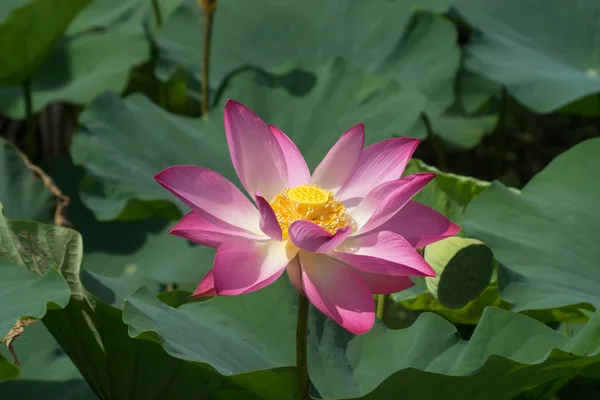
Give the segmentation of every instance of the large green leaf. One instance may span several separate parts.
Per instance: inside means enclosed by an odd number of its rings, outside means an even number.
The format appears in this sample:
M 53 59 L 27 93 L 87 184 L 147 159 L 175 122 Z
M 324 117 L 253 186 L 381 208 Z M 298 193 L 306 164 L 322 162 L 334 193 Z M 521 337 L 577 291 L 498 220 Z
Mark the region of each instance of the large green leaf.
M 78 233 L 70 229 L 27 221 L 13 221 L 5 219 L 2 214 L 2 209 L 0 206 L 0 258 L 12 263 L 20 265 L 27 270 L 40 275 L 54 269 L 67 276 L 68 283 L 74 281 L 78 278 L 70 272 L 81 263 L 82 249 L 81 237 Z M 15 279 L 21 276 L 16 273 Z
M 65 228 L 41 225 L 33 222 L 8 221 L 0 231 L 2 257 L 22 265 L 10 265 L 11 276 L 2 276 L 0 292 L 12 295 L 10 301 L 15 302 L 13 289 L 25 281 L 16 271 L 31 273 L 34 277 L 41 272 L 40 281 L 54 273 L 62 286 L 62 297 L 57 300 L 58 294 L 43 301 L 58 301 L 63 308 L 55 307 L 48 310 L 42 320 L 63 349 L 69 356 L 97 396 L 101 398 L 117 398 L 133 393 L 140 398 L 146 398 L 157 393 L 169 398 L 188 398 L 190 392 L 209 399 L 241 398 L 254 399 L 285 399 L 291 391 L 289 386 L 293 384 L 293 370 L 289 368 L 241 375 L 230 378 L 216 371 L 211 366 L 188 363 L 169 356 L 152 340 L 136 340 L 129 337 L 121 316 L 121 311 L 103 303 L 83 289 L 79 276 L 82 252 L 81 237 L 77 232 Z M 0 320 L 4 326 L 4 316 L 11 320 L 22 307 L 27 307 L 27 315 L 43 316 L 34 303 L 48 290 L 39 286 L 33 293 L 26 285 L 22 294 L 31 298 L 16 302 L 20 306 L 3 311 Z M 68 382 L 49 386 L 47 390 L 77 390 L 86 393 L 81 387 Z M 14 378 L 14 367 L 8 370 L 6 360 L 0 355 L 0 371 Z M 19 388 L 18 384 L 10 387 L 13 391 Z M 44 390 L 35 385 L 34 390 Z
M 398 331 L 387 330 L 378 324 L 369 335 L 354 337 L 327 320 L 322 322 L 322 330 L 317 330 L 311 339 L 320 345 L 311 347 L 311 356 L 317 360 L 311 376 L 316 386 L 328 389 L 321 392 L 324 398 L 346 398 L 368 393 L 363 399 L 389 399 L 400 393 L 407 398 L 479 400 L 484 392 L 486 400 L 508 400 L 530 387 L 570 374 L 575 374 L 585 366 L 598 362 L 600 347 L 600 314 L 595 314 L 583 331 L 573 338 L 567 337 L 528 317 L 492 307 L 488 307 L 469 341 L 461 340 L 456 330 L 451 324 L 432 314 L 423 314 L 412 327 Z M 337 351 L 331 356 L 334 347 Z
M 354 336 L 313 309 L 309 325 L 309 373 L 318 392 L 326 399 L 352 398 L 362 396 L 371 399 L 389 399 L 402 392 L 409 398 L 437 398 L 443 393 L 453 399 L 477 399 L 483 391 L 493 399 L 508 399 L 527 388 L 572 372 L 600 360 L 600 315 L 595 315 L 583 331 L 573 338 L 569 338 L 528 317 L 489 306 L 470 341 L 461 340 L 455 328 L 439 316 L 427 313 L 422 315 L 412 327 L 397 331 L 389 330 L 378 323 L 372 331 L 362 336 Z M 149 331 L 157 333 L 167 352 L 179 358 L 204 363 L 209 362 L 218 370 L 231 374 L 238 374 L 249 370 L 293 365 L 296 291 L 284 279 L 260 291 L 238 297 L 219 297 L 203 302 L 185 304 L 175 309 L 161 302 L 146 290 L 140 290 L 129 299 L 124 310 L 124 319 L 130 326 L 130 335 L 136 336 Z
M 54 303 L 63 308 L 68 302 L 70 293 L 65 282 L 55 268 L 50 268 L 41 276 L 31 272 L 26 269 L 15 264 L 0 260 L 0 301 L 4 304 L 13 304 L 9 307 L 3 307 L 0 311 L 0 337 L 6 335 L 14 324 L 23 316 L 39 318 L 44 317 L 48 303 Z
M 0 11 L 0 33 L 0 85 L 17 85 L 32 76 L 44 61 L 77 13 L 88 4 L 89 0 L 33 0 L 25 3 L 21 0 L 4 0 Z
M 276 371 L 255 372 L 230 378 L 219 373 L 207 364 L 195 364 L 177 359 L 165 353 L 152 335 L 144 334 L 145 340 L 138 340 L 128 337 L 127 326 L 122 322 L 120 310 L 111 307 L 86 294 L 84 299 L 73 299 L 65 309 L 52 311 L 44 318 L 44 322 L 84 376 L 98 397 L 103 398 L 120 398 L 129 394 L 141 399 L 156 396 L 175 399 L 187 399 L 191 393 L 200 398 L 213 399 L 286 399 L 293 381 L 293 369 L 280 369 Z M 199 335 L 193 338 L 198 342 L 203 340 Z
M 66 33 L 70 35 L 78 34 L 93 29 L 107 28 L 112 29 L 116 28 L 125 29 L 138 30 L 146 20 L 151 19 L 153 28 L 156 24 L 156 16 L 153 10 L 153 0 L 92 0 L 90 4 L 75 18 L 69 26 Z M 160 14 L 163 19 L 167 17 L 181 4 L 182 0 L 156 0 Z
M 469 206 L 463 224 L 467 234 L 482 240 L 491 247 L 496 257 L 504 266 L 499 272 L 499 283 L 502 298 L 513 305 L 515 310 L 547 309 L 587 302 L 597 308 L 600 304 L 600 276 L 598 272 L 600 256 L 600 245 L 596 239 L 600 218 L 598 207 L 600 200 L 600 188 L 597 184 L 597 172 L 600 168 L 600 139 L 591 139 L 577 145 L 559 156 L 527 184 L 520 195 L 512 192 L 496 181 Z
M 404 86 L 422 91 L 428 97 L 428 111 L 439 113 L 452 103 L 454 75 L 458 66 L 460 54 L 453 25 L 440 15 L 424 12 L 414 13 L 413 1 L 391 1 L 339 0 L 324 2 L 316 0 L 302 1 L 261 0 L 257 1 L 232 0 L 219 3 L 215 16 L 212 44 L 210 85 L 216 89 L 227 76 L 238 69 L 250 66 L 272 71 L 279 70 L 282 65 L 297 65 L 310 70 L 338 55 L 356 66 L 376 75 L 390 78 Z M 186 66 L 191 74 L 199 81 L 201 77 L 201 54 L 203 35 L 203 22 L 202 9 L 194 4 L 183 6 L 170 17 L 156 38 L 161 54 L 159 73 L 165 78 L 171 75 L 177 66 Z M 443 7 L 427 1 L 437 8 Z
M 588 94 L 600 92 L 600 48 L 597 41 L 600 36 L 600 2 L 593 0 L 578 0 L 569 5 L 560 0 L 492 0 L 483 2 L 478 0 L 459 0 L 456 6 L 468 23 L 483 33 L 469 44 L 467 67 L 505 85 L 513 96 L 530 108 L 538 112 L 550 112 Z
M 127 83 L 131 68 L 149 58 L 149 44 L 143 32 L 139 29 L 135 31 L 113 31 L 102 33 L 91 33 L 64 40 L 55 50 L 32 79 L 33 104 L 34 112 L 38 111 L 51 102 L 64 101 L 76 104 L 86 104 L 102 92 L 109 91 L 122 91 Z M 21 87 L 7 87 L 0 90 L 0 109 L 2 113 L 13 118 L 23 118 L 25 114 L 24 99 Z
M 123 313 L 123 320 L 129 324 L 129 336 L 160 342 L 167 353 L 175 357 L 208 366 L 226 376 L 228 381 L 241 386 L 261 399 L 292 399 L 295 386 L 295 320 L 297 292 L 286 282 L 280 282 L 258 293 L 252 293 L 241 299 L 237 297 L 221 297 L 198 303 L 189 303 L 174 309 L 159 300 L 145 288 L 139 290 L 127 300 Z M 242 398 L 231 395 L 231 399 Z
M 66 308 L 49 312 L 43 321 L 67 353 L 98 396 L 113 398 L 128 393 L 135 393 L 135 397 L 146 398 L 159 394 L 168 398 L 189 398 L 190 393 L 209 399 L 244 398 L 253 399 L 285 399 L 290 390 L 289 386 L 293 383 L 293 371 L 283 369 L 257 374 L 248 374 L 232 378 L 224 376 L 208 365 L 193 364 L 173 358 L 163 351 L 152 335 L 144 334 L 145 340 L 136 340 L 129 337 L 127 325 L 123 324 L 121 311 L 104 303 L 85 291 L 80 296 L 73 290 L 74 295 Z
M 26 165 L 16 149 L 5 140 L 0 138 L 0 202 L 4 207 L 4 212 L 8 218 L 19 220 L 34 220 L 42 222 L 52 222 L 52 214 L 54 206 L 51 193 L 45 188 L 40 178 L 35 175 Z
M 297 294 L 287 282 L 279 282 L 260 293 L 247 295 L 242 298 L 232 297 L 217 298 L 198 303 L 184 304 L 176 310 L 163 303 L 147 290 L 141 289 L 128 299 L 123 312 L 123 320 L 130 325 L 129 335 L 135 337 L 146 331 L 153 331 L 159 333 L 162 344 L 167 352 L 176 357 L 192 361 L 209 364 L 222 374 L 233 374 L 291 366 L 295 365 L 295 321 Z M 164 322 L 173 321 L 170 327 Z M 194 339 L 201 336 L 201 342 Z
M 60 274 L 64 274 L 73 279 L 69 274 L 70 269 L 81 260 L 82 247 L 80 238 L 76 232 L 63 228 L 31 222 L 6 220 L 2 214 L 2 206 L 0 203 L 0 304 L 9 305 L 0 308 L 0 337 L 4 337 L 15 324 L 23 317 L 43 318 L 48 308 L 64 307 L 69 302 L 70 294 L 69 287 Z M 0 354 L 1 375 L 0 380 L 15 378 L 19 371 L 9 365 Z
M 134 199 L 148 201 L 172 201 L 173 197 L 153 181 L 153 176 L 162 169 L 177 164 L 195 164 L 216 170 L 233 181 L 237 182 L 228 153 L 223 126 L 223 105 L 216 106 L 206 120 L 179 117 L 165 112 L 141 95 L 133 95 L 124 101 L 114 95 L 106 95 L 97 99 L 80 117 L 81 130 L 76 133 L 72 149 L 74 161 L 84 167 L 88 176 L 84 182 L 82 199 L 100 220 L 132 217 L 130 204 Z M 362 120 L 366 124 L 367 143 L 372 143 L 404 132 L 418 117 L 424 106 L 425 98 L 415 91 L 402 90 L 394 82 L 364 74 L 338 59 L 318 68 L 316 76 L 298 71 L 277 78 L 267 77 L 252 71 L 243 72 L 233 77 L 222 98 L 232 98 L 247 105 L 268 122 L 284 130 L 299 146 L 310 167 L 314 168 L 343 132 Z M 182 213 L 188 209 L 180 205 Z

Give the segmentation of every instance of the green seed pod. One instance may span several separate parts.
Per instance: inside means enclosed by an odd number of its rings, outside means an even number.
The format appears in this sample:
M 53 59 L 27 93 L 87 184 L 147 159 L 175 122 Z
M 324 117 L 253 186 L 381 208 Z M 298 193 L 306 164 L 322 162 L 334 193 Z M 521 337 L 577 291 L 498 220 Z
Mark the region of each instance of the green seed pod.
M 473 239 L 457 237 L 451 237 L 427 246 L 425 250 L 425 259 L 436 272 L 436 277 L 427 277 L 426 282 L 428 289 L 441 304 L 449 308 L 461 308 L 480 295 L 490 282 L 494 267 L 494 259 L 492 250 L 480 241 Z

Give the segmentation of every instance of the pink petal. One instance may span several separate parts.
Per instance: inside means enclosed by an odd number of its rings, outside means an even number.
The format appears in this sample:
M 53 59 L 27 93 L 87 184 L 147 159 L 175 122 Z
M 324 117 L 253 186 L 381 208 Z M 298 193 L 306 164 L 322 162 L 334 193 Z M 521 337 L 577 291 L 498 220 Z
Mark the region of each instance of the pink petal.
M 195 211 L 211 221 L 216 222 L 215 218 L 228 224 L 242 228 L 257 234 L 262 235 L 259 225 L 259 215 L 257 210 L 237 187 L 217 172 L 198 166 L 175 166 L 163 170 L 155 176 L 155 180 L 166 189 L 175 195 L 184 203 Z
M 415 248 L 420 248 L 448 237 L 454 236 L 462 229 L 443 215 L 431 208 L 415 201 L 409 201 L 404 207 L 386 222 L 374 230 L 377 231 L 389 231 L 394 232 L 402 236 Z
M 334 235 L 312 222 L 304 220 L 297 220 L 290 225 L 288 229 L 289 237 L 293 245 L 301 249 L 317 253 L 328 253 L 332 251 L 350 235 L 351 231 L 351 227 L 340 228 Z
M 226 223 L 215 218 L 210 221 L 200 214 L 192 211 L 187 214 L 174 226 L 169 231 L 171 234 L 185 238 L 193 242 L 209 247 L 218 248 L 223 242 L 239 238 L 245 238 L 255 240 L 264 240 L 268 239 L 266 236 L 253 234 L 245 230 Z
M 285 160 L 287 168 L 288 185 L 287 186 L 291 188 L 301 185 L 310 183 L 311 178 L 309 169 L 301 153 L 298 148 L 289 137 L 276 127 L 270 125 L 269 127 L 277 140 L 282 150 Z
M 311 183 L 327 190 L 335 192 L 342 186 L 349 176 L 358 160 L 364 147 L 364 126 L 361 122 L 344 133 L 336 143 L 329 151 L 315 170 L 313 174 Z
M 291 283 L 298 292 L 304 295 L 305 294 L 302 285 L 301 269 L 298 255 L 289 262 L 286 268 L 287 274 L 289 279 Z
M 336 195 L 340 200 L 351 205 L 355 204 L 374 188 L 383 183 L 400 178 L 405 169 L 408 162 L 420 141 L 412 138 L 392 138 L 369 146 L 363 150 L 360 157 L 348 179 Z
M 325 255 L 303 252 L 299 255 L 302 268 L 302 280 L 305 293 L 312 304 L 324 314 L 349 331 L 357 335 L 365 334 L 373 327 L 375 316 L 375 304 L 372 293 L 366 283 L 353 271 L 340 262 Z
M 368 285 L 372 293 L 379 294 L 390 294 L 400 292 L 414 286 L 414 282 L 408 276 L 397 276 L 383 275 L 369 274 L 359 271 L 357 271 L 362 280 Z
M 214 262 L 214 274 L 215 290 L 218 295 L 237 295 L 258 290 L 272 283 L 282 274 L 290 260 L 294 258 L 297 252 L 285 242 L 272 241 L 262 242 L 247 240 L 237 240 L 223 243 L 217 250 Z
M 268 202 L 261 196 L 257 195 L 256 197 L 256 201 L 259 210 L 260 216 L 259 224 L 262 231 L 267 235 L 273 239 L 278 241 L 282 241 L 282 230 L 280 225 L 272 208 Z
M 430 266 L 404 238 L 394 232 L 378 232 L 355 238 L 349 238 L 330 255 L 366 273 L 382 275 L 409 276 L 435 276 L 435 272 Z
M 214 269 L 210 269 L 204 277 L 195 291 L 191 297 L 211 297 L 217 295 L 215 290 L 214 283 Z
M 278 141 L 265 123 L 248 108 L 237 102 L 228 99 L 225 109 L 225 119 L 224 119 L 226 135 L 234 167 L 243 185 L 249 194 L 253 195 L 260 191 L 265 198 L 271 199 L 287 186 L 287 171 L 285 158 Z
M 383 224 L 399 211 L 409 200 L 428 184 L 436 175 L 432 173 L 416 173 L 397 180 L 384 183 L 378 186 L 368 193 L 366 197 L 361 201 L 355 209 L 350 212 L 350 216 L 355 222 L 358 227 L 356 235 L 367 233 L 372 230 Z

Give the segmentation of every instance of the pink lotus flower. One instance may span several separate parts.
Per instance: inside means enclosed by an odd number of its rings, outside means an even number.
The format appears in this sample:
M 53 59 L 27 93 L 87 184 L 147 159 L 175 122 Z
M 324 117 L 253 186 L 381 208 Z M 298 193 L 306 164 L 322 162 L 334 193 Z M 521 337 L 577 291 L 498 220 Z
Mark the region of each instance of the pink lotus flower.
M 213 267 L 199 285 L 193 296 L 238 295 L 258 290 L 272 283 L 286 271 L 293 286 L 324 314 L 354 334 L 363 334 L 371 329 L 376 314 L 372 293 L 387 294 L 401 291 L 414 285 L 409 276 L 435 276 L 434 271 L 414 249 L 456 234 L 460 228 L 432 209 L 410 199 L 436 176 L 431 173 L 419 173 L 400 178 L 420 140 L 409 138 L 392 138 L 364 148 L 364 125 L 359 124 L 345 132 L 311 174 L 298 148 L 282 131 L 266 124 L 245 106 L 230 100 L 225 107 L 225 130 L 233 164 L 243 186 L 254 199 L 255 205 L 233 184 L 218 173 L 198 166 L 176 166 L 165 169 L 154 177 L 158 182 L 192 209 L 169 232 L 194 242 L 217 249 Z

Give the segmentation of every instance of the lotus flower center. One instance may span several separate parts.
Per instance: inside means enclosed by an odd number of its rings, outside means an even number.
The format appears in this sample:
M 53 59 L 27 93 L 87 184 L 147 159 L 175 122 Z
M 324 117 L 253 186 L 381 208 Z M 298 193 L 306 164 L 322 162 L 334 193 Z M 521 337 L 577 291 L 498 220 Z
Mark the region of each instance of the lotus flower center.
M 313 222 L 332 234 L 349 224 L 346 210 L 344 206 L 335 198 L 331 192 L 324 190 L 314 185 L 303 185 L 292 188 L 287 188 L 273 198 L 270 204 L 282 229 L 284 239 L 288 237 L 288 229 L 291 224 L 298 220 L 305 220 Z
M 302 185 L 289 190 L 287 193 L 289 199 L 301 205 L 315 206 L 322 205 L 326 204 L 329 198 L 329 193 L 315 186 L 310 186 Z

